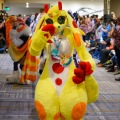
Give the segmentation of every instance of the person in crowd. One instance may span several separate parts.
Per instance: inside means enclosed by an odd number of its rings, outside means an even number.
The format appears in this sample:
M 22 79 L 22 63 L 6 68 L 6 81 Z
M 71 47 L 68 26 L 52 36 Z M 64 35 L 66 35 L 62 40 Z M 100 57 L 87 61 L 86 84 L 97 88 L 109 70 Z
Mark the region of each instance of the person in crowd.
M 86 36 L 86 40 L 89 40 L 90 39 L 90 35 L 95 33 L 95 25 L 94 20 L 92 15 L 90 19 L 87 19 L 87 26 L 88 28 Z
M 85 19 L 82 19 L 80 23 L 79 29 L 80 28 L 85 34 L 84 36 L 83 34 L 83 39 L 85 42 L 86 38 L 86 33 L 88 33 L 88 27 L 86 23 L 85 24 Z
M 98 15 L 94 15 L 95 24 L 96 28 L 97 29 L 100 25 L 101 20 L 98 18 Z
M 105 68 L 106 66 L 107 72 L 115 72 L 116 70 L 115 71 L 115 66 L 119 67 L 117 65 L 117 57 L 115 53 L 115 50 L 111 50 L 109 54 L 107 62 L 104 64 Z
M 3 16 L 0 16 L 0 33 L 4 34 L 3 35 L 3 38 L 6 39 L 6 30 L 5 25 L 5 21 Z
M 5 53 L 6 51 L 6 42 L 5 39 L 6 41 L 5 28 L 5 23 L 3 22 L 5 22 L 2 15 L 1 17 L 0 15 L 0 53 Z
M 97 66 L 99 67 L 103 67 L 104 66 L 104 62 L 105 64 L 108 59 L 109 53 L 112 52 L 110 51 L 114 49 L 114 39 L 112 39 L 108 38 L 106 41 L 106 45 L 105 43 L 106 47 L 106 48 L 101 50 L 101 56 L 100 61 Z
M 30 26 L 31 27 L 32 35 L 34 33 L 36 26 L 38 22 L 44 14 L 44 9 L 40 9 L 40 12 L 33 21 Z
M 117 17 L 115 13 L 113 12 L 111 12 L 111 13 L 113 20 L 114 23 L 116 27 L 117 24 Z
M 116 28 L 113 33 L 112 36 L 114 39 L 115 43 L 115 47 L 114 47 L 117 58 L 118 67 L 118 71 L 114 74 L 116 75 L 115 79 L 115 80 L 120 81 L 120 21 L 120 17 L 117 18 L 117 23 Z M 118 73 L 119 75 L 117 76 Z
M 5 53 L 6 51 L 6 43 L 2 33 L 0 33 L 0 53 Z
M 94 35 L 92 33 L 90 36 L 90 39 L 85 41 L 85 45 L 87 48 L 89 52 L 93 50 L 95 46 L 95 42 Z
M 106 42 L 110 36 L 113 30 L 114 30 L 114 26 L 112 20 L 112 16 L 110 15 L 104 15 L 103 21 L 104 19 L 102 26 L 101 31 L 102 29 L 102 39 L 100 40 L 101 44 L 101 49 L 107 48 L 106 47 Z
M 34 14 L 30 14 L 32 15 L 27 15 L 26 20 L 25 21 L 26 25 L 30 27 L 30 26 L 34 20 L 35 16 Z

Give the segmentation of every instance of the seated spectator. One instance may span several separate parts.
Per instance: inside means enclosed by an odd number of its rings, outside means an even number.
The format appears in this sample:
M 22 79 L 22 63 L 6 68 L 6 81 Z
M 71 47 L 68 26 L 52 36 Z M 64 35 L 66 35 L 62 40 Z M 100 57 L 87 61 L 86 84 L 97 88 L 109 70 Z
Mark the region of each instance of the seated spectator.
M 85 41 L 86 43 L 86 47 L 90 49 L 90 50 L 95 48 L 95 44 L 94 35 L 92 33 L 90 36 L 90 39 Z
M 88 30 L 87 24 L 86 24 L 84 19 L 80 21 L 82 22 L 81 23 L 79 27 L 82 31 L 86 34 Z M 86 39 L 86 35 L 84 35 L 83 38 L 84 42 Z
M 114 39 L 115 43 L 115 47 L 114 47 L 117 58 L 118 68 L 118 70 L 115 74 L 115 75 L 119 74 L 119 76 L 115 76 L 115 80 L 120 81 L 120 17 L 118 17 L 117 22 L 116 28 L 113 33 L 112 36 Z
M 115 50 L 111 50 L 110 54 L 109 55 L 109 60 L 103 65 L 106 66 L 107 72 L 115 72 L 115 66 L 119 67 L 117 65 L 117 56 L 115 54 Z
M 0 33 L 0 53 L 4 53 L 6 50 L 6 43 L 4 37 L 3 39 L 3 35 L 4 34 Z
M 5 28 L 3 16 L 0 16 L 0 53 L 4 53 L 6 51 L 6 47 L 5 36 Z
M 104 66 L 104 64 L 108 59 L 108 58 L 110 51 L 114 49 L 114 39 L 112 39 L 108 38 L 106 41 L 106 48 L 101 50 L 101 56 L 99 64 L 96 66 L 100 67 Z

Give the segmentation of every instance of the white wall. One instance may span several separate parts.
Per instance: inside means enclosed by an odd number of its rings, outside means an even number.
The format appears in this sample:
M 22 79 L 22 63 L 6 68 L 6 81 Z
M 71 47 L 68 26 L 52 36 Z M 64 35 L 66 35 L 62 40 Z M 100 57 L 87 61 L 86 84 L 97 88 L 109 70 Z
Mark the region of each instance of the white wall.
M 87 0 L 89 1 L 84 0 L 80 1 L 82 0 L 69 0 L 69 3 L 68 1 L 64 1 L 62 2 L 63 4 L 63 9 L 68 10 L 70 9 L 74 12 L 80 8 L 84 7 L 88 7 L 93 9 L 100 10 L 104 8 L 103 4 L 104 6 L 103 0 L 97 0 L 99 1 L 93 0 Z M 51 5 L 57 4 L 57 2 L 53 2 Z
M 63 9 L 67 10 L 71 10 L 73 13 L 77 11 L 79 9 L 84 7 L 93 9 L 99 11 L 100 10 L 104 10 L 104 5 L 103 0 L 97 0 L 99 1 L 91 0 L 86 1 L 88 0 L 79 1 L 81 0 L 77 1 L 79 0 L 71 0 L 68 2 L 69 1 L 65 1 L 61 2 L 63 3 Z M 103 11 L 96 14 L 100 15 L 99 16 L 99 17 L 103 16 Z M 55 2 L 50 5 L 58 4 L 57 3 L 57 2 Z
M 39 13 L 40 9 L 38 8 L 22 8 L 14 7 L 10 7 L 10 11 L 8 11 L 6 12 L 10 15 L 16 15 L 20 14 L 25 15 L 29 15 L 33 13 L 34 14 L 35 13 Z
M 83 7 L 87 7 L 97 10 L 103 10 L 104 8 L 104 4 L 103 0 L 59 0 L 61 1 L 63 5 L 63 9 L 66 10 L 72 10 L 70 11 L 75 12 L 79 9 Z M 32 10 L 23 8 L 21 9 L 17 7 L 13 7 L 9 6 L 11 10 L 7 13 L 12 14 L 19 14 L 19 13 L 23 14 L 27 14 L 30 13 L 28 14 L 34 13 L 38 11 L 39 13 L 39 10 L 37 10 L 41 8 L 36 9 L 35 8 L 33 9 Z M 45 4 L 47 3 L 51 5 L 51 6 L 53 5 L 57 5 L 58 0 L 28 0 L 26 1 L 33 3 L 40 3 Z M 6 0 L 6 2 L 16 1 L 17 0 Z M 24 1 L 24 2 L 27 0 L 19 0 L 19 1 L 16 2 L 19 2 L 18 5 L 19 3 Z M 102 14 L 104 13 L 99 13 Z

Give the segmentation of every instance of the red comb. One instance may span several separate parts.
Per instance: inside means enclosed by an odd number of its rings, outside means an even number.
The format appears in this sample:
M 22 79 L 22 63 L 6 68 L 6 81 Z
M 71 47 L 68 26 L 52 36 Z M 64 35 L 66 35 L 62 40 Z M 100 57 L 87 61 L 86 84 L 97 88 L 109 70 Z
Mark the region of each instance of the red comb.
M 62 10 L 62 2 L 59 1 L 58 4 L 59 10 Z
M 48 4 L 46 4 L 45 3 L 44 8 L 45 13 L 47 13 L 49 9 L 48 6 Z

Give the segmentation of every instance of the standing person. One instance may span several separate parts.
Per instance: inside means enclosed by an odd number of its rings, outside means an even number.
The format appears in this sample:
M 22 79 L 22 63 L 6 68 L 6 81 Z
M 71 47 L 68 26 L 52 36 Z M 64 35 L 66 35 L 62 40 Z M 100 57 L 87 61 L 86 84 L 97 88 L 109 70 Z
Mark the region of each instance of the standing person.
M 14 17 L 16 16 L 11 16 L 9 19 L 9 23 L 11 24 L 12 28 L 12 29 L 9 34 L 10 34 L 11 43 L 10 44 L 8 47 L 8 52 L 11 57 L 13 61 L 13 74 L 7 77 L 6 79 L 7 83 L 17 83 L 24 84 L 28 84 L 32 83 L 29 81 L 35 81 L 36 79 L 37 64 L 36 57 L 34 57 L 30 55 L 28 49 L 31 42 L 29 38 L 30 33 L 31 35 L 31 31 L 29 27 L 25 25 L 25 24 L 22 19 L 18 18 Z M 33 64 L 30 67 L 30 65 L 28 66 L 29 63 Z
M 32 31 L 32 35 L 34 33 L 36 26 L 38 22 L 44 14 L 44 9 L 40 9 L 40 13 L 39 13 L 31 24 L 30 26 Z

